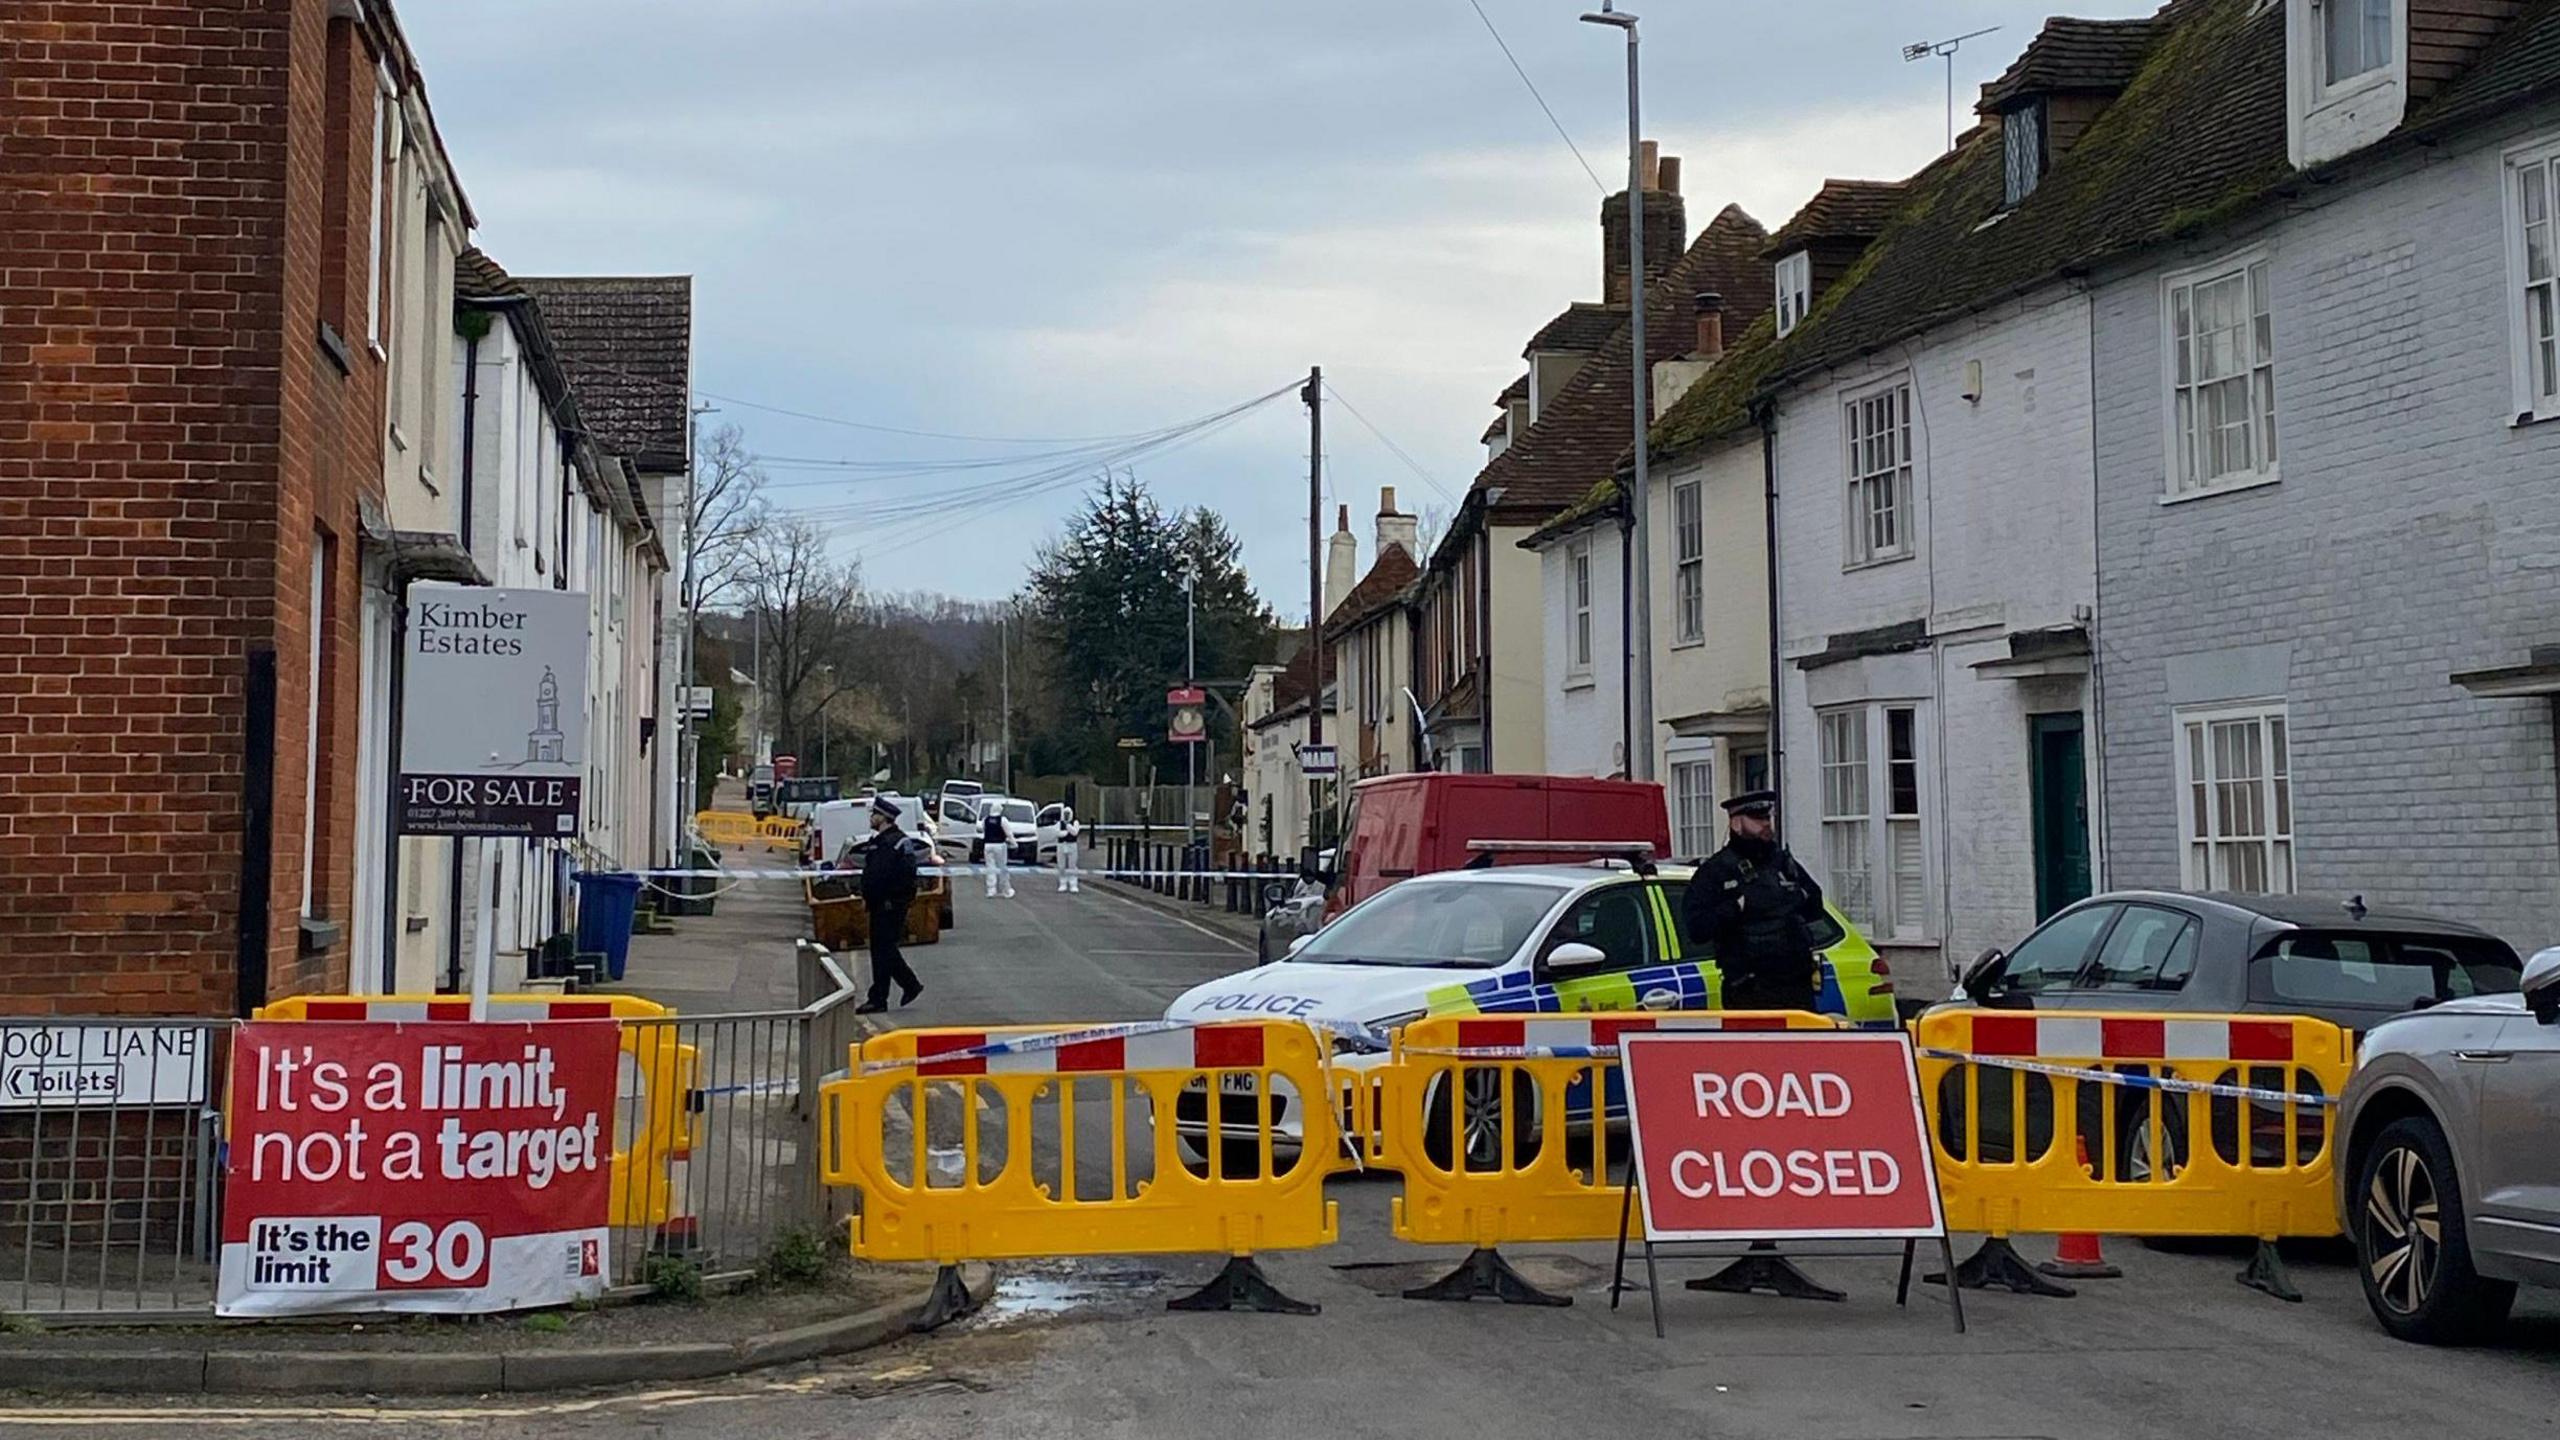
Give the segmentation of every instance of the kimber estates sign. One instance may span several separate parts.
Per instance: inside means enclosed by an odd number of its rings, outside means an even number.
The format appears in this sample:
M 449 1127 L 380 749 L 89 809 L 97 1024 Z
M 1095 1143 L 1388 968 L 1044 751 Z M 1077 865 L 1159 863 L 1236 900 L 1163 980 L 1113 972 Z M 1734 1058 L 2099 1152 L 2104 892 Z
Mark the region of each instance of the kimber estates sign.
M 398 827 L 405 834 L 559 837 L 577 834 L 586 750 L 587 596 L 581 592 L 419 584 L 409 591 L 398 786 Z

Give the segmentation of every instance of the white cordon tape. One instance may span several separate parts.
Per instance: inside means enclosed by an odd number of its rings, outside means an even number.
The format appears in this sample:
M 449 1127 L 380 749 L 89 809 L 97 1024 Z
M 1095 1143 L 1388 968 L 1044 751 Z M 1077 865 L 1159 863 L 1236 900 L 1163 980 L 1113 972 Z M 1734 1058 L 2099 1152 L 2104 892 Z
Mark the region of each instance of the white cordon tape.
M 1602 1046 L 1507 1047 L 1406 1047 L 1403 1054 L 1423 1057 L 1517 1061 L 1549 1059 L 1590 1059 L 1613 1060 L 1620 1058 L 1620 1047 L 1613 1045 Z
M 728 869 L 646 867 L 633 871 L 645 878 L 714 878 L 731 880 L 840 877 L 851 878 L 860 876 L 860 869 L 752 867 Z M 1083 879 L 1139 879 L 1168 878 L 1196 880 L 1286 882 L 1297 878 L 1292 875 L 1272 872 L 1131 870 L 1088 865 L 1072 872 Z M 976 864 L 918 866 L 919 876 L 971 876 L 987 874 L 992 867 Z M 1055 865 L 1009 865 L 1003 873 L 1053 875 L 1061 873 Z
M 1989 1056 L 1921 1047 L 1917 1053 L 1925 1057 L 2060 1077 L 2090 1080 L 2126 1088 L 2207 1095 L 2276 1104 L 2291 1103 L 2320 1108 L 2335 1107 L 2338 1097 L 2187 1080 L 2155 1075 L 2131 1075 L 2108 1070 L 2069 1066 L 2014 1057 Z M 2231 1061 L 2236 1068 L 2283 1063 Z M 2167 1062 L 2125 1061 L 2130 1064 Z
M 1093 1042 L 1137 1037 L 1237 1022 L 1201 1022 L 1158 1020 L 1013 1036 L 972 1047 L 923 1055 L 863 1062 L 864 1074 L 1012 1055 L 1038 1053 Z M 1387 1042 L 1366 1027 L 1349 1022 L 1322 1021 L 1299 1017 L 1296 1022 L 1322 1034 L 1349 1035 L 1384 1049 Z

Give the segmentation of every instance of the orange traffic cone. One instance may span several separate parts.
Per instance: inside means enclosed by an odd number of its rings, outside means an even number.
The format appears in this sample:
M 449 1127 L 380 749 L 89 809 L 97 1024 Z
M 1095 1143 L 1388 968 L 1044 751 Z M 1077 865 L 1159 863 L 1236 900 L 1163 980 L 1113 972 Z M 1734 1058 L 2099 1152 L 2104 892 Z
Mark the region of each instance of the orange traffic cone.
M 2036 1265 L 2039 1271 L 2049 1275 L 2070 1279 L 2121 1278 L 2122 1269 L 2105 1261 L 2099 1236 L 2088 1232 L 2067 1232 L 2057 1236 L 2056 1259 Z M 2076 1140 L 2076 1152 L 2080 1166 L 2086 1171 L 2089 1167 L 2085 1136 Z

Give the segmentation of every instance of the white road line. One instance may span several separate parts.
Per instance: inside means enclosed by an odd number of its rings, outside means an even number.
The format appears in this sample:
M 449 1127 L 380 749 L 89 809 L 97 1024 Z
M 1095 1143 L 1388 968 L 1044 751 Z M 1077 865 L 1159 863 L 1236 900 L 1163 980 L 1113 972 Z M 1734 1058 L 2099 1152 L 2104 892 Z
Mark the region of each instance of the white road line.
M 1093 948 L 1085 952 L 1093 955 L 1134 956 L 1189 957 L 1215 956 L 1221 952 L 1196 949 L 1137 949 Z
M 1256 948 L 1185 918 L 1167 914 L 1109 890 L 1098 889 L 1092 893 L 1105 895 L 1153 918 L 1183 925 L 1226 946 L 1251 953 Z

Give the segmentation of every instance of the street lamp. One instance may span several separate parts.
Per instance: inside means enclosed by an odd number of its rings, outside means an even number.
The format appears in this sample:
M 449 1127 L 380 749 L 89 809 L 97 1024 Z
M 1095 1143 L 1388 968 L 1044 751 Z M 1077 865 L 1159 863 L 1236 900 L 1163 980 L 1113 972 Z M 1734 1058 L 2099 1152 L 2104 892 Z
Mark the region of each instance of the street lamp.
M 1632 662 L 1627 701 L 1631 717 L 1627 774 L 1632 780 L 1651 780 L 1653 773 L 1653 716 L 1649 523 L 1649 402 L 1650 372 L 1646 334 L 1647 277 L 1643 255 L 1644 237 L 1638 16 L 1614 10 L 1613 0 L 1602 0 L 1602 9 L 1581 15 L 1581 22 L 1618 27 L 1625 32 L 1627 61 L 1629 250 L 1633 464 L 1630 500 L 1634 557 Z

